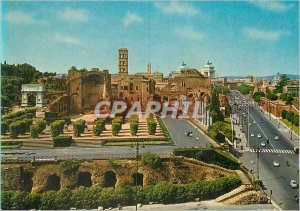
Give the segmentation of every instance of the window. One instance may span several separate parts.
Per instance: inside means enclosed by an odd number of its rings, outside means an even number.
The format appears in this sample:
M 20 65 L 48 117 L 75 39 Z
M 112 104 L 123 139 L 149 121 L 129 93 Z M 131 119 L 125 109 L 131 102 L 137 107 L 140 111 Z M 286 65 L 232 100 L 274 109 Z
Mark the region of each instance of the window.
M 138 86 L 136 86 L 136 90 L 138 90 Z

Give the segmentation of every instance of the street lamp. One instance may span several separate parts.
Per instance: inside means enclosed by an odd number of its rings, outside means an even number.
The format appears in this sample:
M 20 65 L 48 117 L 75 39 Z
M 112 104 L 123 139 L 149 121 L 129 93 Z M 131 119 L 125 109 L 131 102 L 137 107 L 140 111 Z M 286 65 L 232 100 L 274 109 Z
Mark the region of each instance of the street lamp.
M 257 178 L 259 181 L 259 157 L 260 153 L 259 155 L 260 149 L 259 145 L 258 147 L 257 145 Z
M 138 138 L 136 141 L 136 170 L 135 179 L 135 183 L 136 199 L 136 204 L 135 208 L 137 211 L 138 203 L 138 183 L 137 185 L 138 178 L 139 164 L 138 165 L 139 153 L 139 147 Z

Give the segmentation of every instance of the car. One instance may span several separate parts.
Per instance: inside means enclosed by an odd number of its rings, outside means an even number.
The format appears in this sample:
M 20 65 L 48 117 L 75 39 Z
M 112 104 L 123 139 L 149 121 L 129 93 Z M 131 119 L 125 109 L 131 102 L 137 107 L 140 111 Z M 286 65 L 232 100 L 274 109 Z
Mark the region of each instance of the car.
M 297 188 L 298 186 L 297 182 L 295 180 L 291 180 L 290 182 L 290 186 L 293 188 Z
M 273 164 L 275 167 L 279 167 L 281 165 L 276 161 L 274 161 Z
M 260 138 L 262 137 L 261 134 L 258 134 L 257 137 Z
M 256 136 L 252 133 L 251 136 L 252 137 Z
M 275 138 L 275 140 L 279 140 L 279 136 L 275 136 L 274 140 Z
M 262 119 L 261 121 L 260 119 L 260 123 L 263 123 Z
M 251 126 L 251 123 L 249 123 L 249 126 Z
M 254 121 L 253 124 L 256 124 L 256 121 Z
M 264 147 L 266 146 L 265 142 L 261 142 L 261 146 Z

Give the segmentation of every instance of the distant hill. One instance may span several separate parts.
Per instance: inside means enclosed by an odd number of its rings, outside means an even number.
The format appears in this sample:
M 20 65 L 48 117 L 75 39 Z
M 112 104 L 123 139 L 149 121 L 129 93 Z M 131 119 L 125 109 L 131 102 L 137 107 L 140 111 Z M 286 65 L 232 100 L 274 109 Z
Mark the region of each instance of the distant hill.
M 246 77 L 244 76 L 228 76 L 227 79 L 232 80 L 243 79 Z M 276 75 L 272 75 L 268 76 L 257 77 L 253 76 L 256 78 L 259 78 L 267 80 L 269 80 L 273 79 Z M 293 79 L 299 79 L 299 75 L 291 74 L 286 74 L 288 78 Z

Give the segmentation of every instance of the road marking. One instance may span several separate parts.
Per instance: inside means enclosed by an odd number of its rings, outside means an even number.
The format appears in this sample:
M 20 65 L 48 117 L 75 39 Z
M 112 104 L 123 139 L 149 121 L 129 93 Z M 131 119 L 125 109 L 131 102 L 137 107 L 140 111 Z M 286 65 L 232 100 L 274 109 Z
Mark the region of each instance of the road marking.
M 296 153 L 292 150 L 284 150 L 268 149 L 259 149 L 259 153 L 260 152 L 266 153 L 270 153 L 285 154 L 294 154 Z M 257 149 L 251 149 L 248 151 L 257 153 L 258 151 Z

